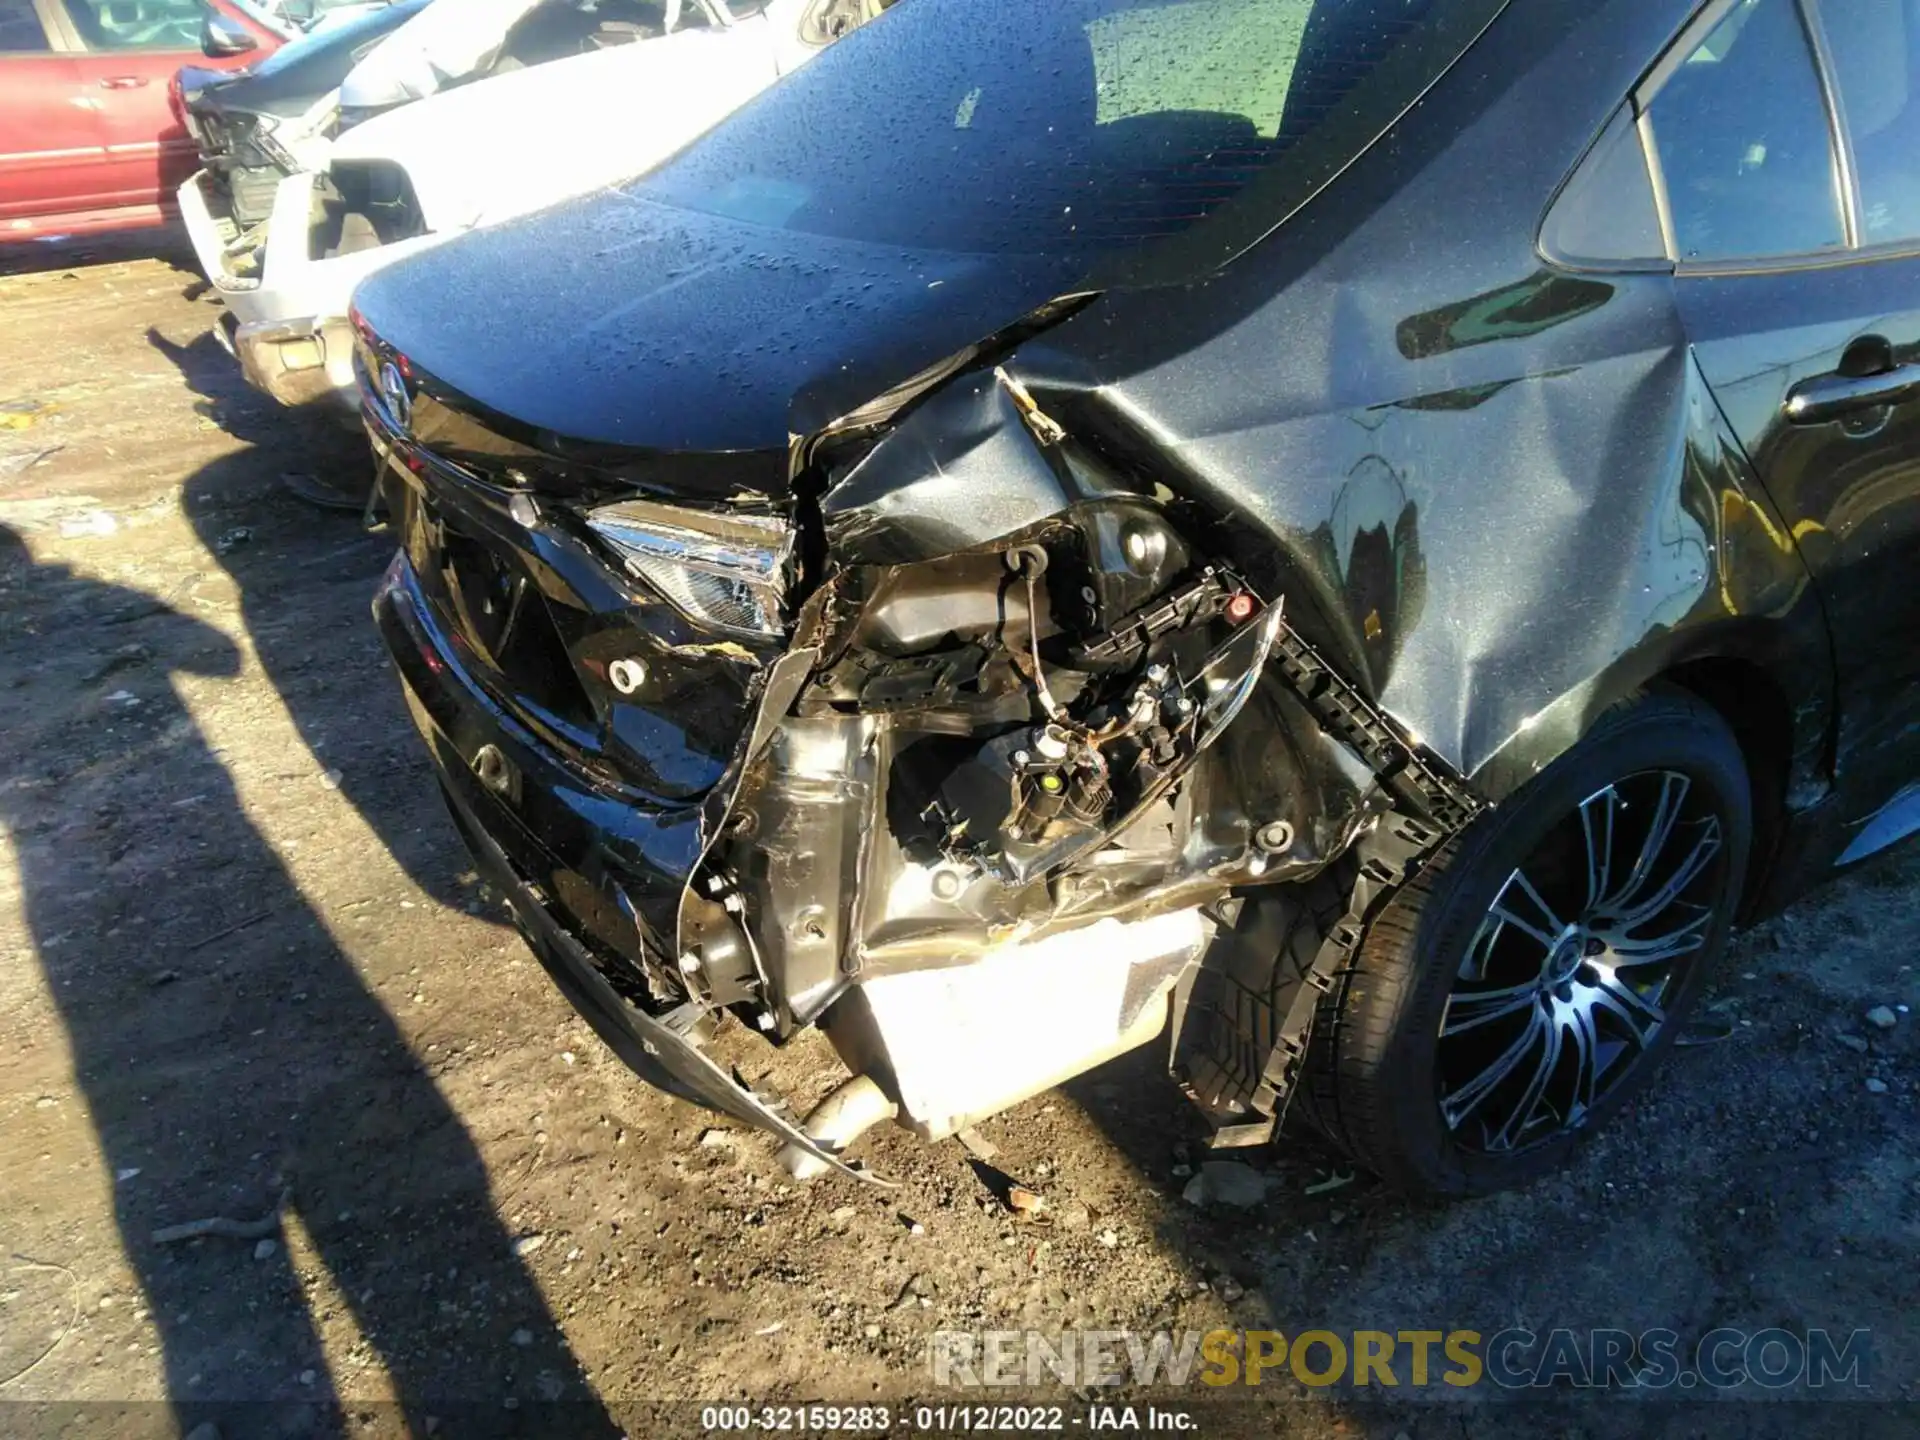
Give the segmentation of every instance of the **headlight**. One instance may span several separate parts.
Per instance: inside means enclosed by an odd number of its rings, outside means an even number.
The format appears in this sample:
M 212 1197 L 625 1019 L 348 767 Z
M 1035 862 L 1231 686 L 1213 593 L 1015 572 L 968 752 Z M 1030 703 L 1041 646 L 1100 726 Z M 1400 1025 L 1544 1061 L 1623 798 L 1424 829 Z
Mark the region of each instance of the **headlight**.
M 625 501 L 592 510 L 585 518 L 591 529 L 619 556 L 628 572 L 651 587 L 697 624 L 761 638 L 780 634 L 784 626 L 793 542 L 793 528 L 780 519 L 696 511 L 641 501 Z

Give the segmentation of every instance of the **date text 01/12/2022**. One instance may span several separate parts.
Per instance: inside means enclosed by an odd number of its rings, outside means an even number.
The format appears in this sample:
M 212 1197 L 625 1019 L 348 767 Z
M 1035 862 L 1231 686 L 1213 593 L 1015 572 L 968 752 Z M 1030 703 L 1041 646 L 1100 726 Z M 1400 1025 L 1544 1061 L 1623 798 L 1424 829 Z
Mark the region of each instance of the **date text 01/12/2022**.
M 1059 1405 L 920 1405 L 895 1410 L 886 1406 L 752 1406 L 736 1404 L 704 1407 L 700 1414 L 700 1428 L 707 1433 L 787 1432 L 792 1433 L 877 1433 L 899 1428 L 919 1433 L 1043 1433 L 1069 1430 L 1191 1432 L 1197 1425 L 1192 1415 L 1180 1409 L 1122 1404 L 1094 1404 L 1078 1410 Z

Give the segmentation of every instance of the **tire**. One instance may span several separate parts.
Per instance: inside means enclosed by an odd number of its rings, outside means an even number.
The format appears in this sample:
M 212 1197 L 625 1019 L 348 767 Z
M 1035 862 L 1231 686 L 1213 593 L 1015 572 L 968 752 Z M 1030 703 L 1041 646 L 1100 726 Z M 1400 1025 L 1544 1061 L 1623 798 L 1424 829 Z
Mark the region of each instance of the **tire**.
M 1671 1046 L 1730 930 L 1752 841 L 1752 800 L 1741 749 L 1726 722 L 1702 700 L 1663 689 L 1625 702 L 1606 713 L 1583 740 L 1441 850 L 1371 923 L 1353 966 L 1320 1002 L 1296 1103 L 1311 1124 L 1360 1164 L 1401 1189 L 1448 1197 L 1479 1195 L 1521 1184 L 1563 1163 L 1580 1138 L 1608 1120 L 1647 1080 Z M 1634 925 L 1621 920 L 1671 890 L 1669 907 Z M 1647 868 L 1637 863 L 1662 818 L 1674 817 Z M 1541 916 L 1572 909 L 1584 897 L 1589 905 L 1557 932 Z M 1678 947 L 1671 959 L 1639 959 Z

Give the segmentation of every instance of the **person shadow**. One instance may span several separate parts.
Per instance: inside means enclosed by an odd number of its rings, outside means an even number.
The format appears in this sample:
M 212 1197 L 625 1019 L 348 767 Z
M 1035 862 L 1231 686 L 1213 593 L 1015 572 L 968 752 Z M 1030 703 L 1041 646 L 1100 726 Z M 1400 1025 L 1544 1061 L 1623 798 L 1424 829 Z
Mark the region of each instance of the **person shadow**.
M 155 597 L 35 560 L 19 533 L 0 525 L 0 574 L 11 681 L 0 693 L 0 731 L 9 737 L 0 811 L 16 856 L 27 927 L 71 1050 L 72 1066 L 110 1178 L 121 1244 L 149 1304 L 179 1434 L 211 1419 L 227 1436 L 348 1433 L 352 1374 L 329 1373 L 321 1321 L 347 1315 L 363 1341 L 352 1357 L 385 1368 L 410 1432 L 488 1433 L 532 1429 L 590 1435 L 617 1435 L 494 1206 L 478 1149 L 399 1029 L 247 814 L 234 782 L 187 702 L 205 696 L 204 679 L 235 677 L 243 658 L 225 634 Z M 242 1233 L 164 1243 L 168 1227 L 212 1215 L 241 1221 Z
M 290 412 L 246 384 L 235 363 L 209 332 L 183 345 L 149 328 L 147 341 L 174 364 L 197 395 L 201 414 L 250 447 L 213 460 L 186 479 L 180 507 L 205 549 L 235 583 L 243 621 L 255 655 L 317 763 L 420 890 L 439 903 L 503 924 L 498 909 L 484 904 L 480 883 L 450 822 L 444 822 L 431 774 L 369 613 L 373 589 L 397 542 L 390 529 L 368 534 L 358 514 L 312 507 L 285 488 L 283 472 L 371 479 L 371 454 L 363 433 L 332 415 Z M 435 823 L 419 824 L 423 810 Z

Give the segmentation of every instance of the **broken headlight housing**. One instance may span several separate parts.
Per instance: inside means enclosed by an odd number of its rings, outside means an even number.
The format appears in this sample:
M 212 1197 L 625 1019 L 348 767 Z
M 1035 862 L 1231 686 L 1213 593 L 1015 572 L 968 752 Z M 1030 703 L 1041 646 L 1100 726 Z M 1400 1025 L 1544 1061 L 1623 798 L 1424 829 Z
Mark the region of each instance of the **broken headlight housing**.
M 698 511 L 643 501 L 623 501 L 594 509 L 584 516 L 588 527 L 618 556 L 628 573 L 645 583 L 695 624 L 736 634 L 763 638 L 779 636 L 784 630 L 794 539 L 792 526 L 776 517 Z

